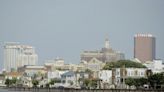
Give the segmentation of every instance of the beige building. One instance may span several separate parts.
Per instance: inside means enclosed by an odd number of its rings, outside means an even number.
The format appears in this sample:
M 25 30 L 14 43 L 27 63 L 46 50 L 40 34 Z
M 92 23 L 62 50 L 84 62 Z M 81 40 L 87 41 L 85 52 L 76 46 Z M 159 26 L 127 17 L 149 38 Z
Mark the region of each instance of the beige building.
M 93 73 L 91 74 L 93 78 L 98 78 L 99 74 L 99 71 L 102 70 L 105 65 L 106 64 L 96 58 L 92 58 L 91 60 L 87 62 L 88 61 L 81 61 L 80 65 L 84 67 L 83 68 L 84 71 L 89 70 Z
M 79 65 L 79 66 L 75 64 L 65 64 L 64 59 L 58 58 L 57 58 L 53 60 L 46 60 L 44 65 L 49 68 L 49 71 L 61 70 L 65 70 L 78 71 L 76 70 L 81 69 L 82 66 Z
M 151 61 L 155 60 L 155 43 L 156 45 L 155 41 L 155 37 L 153 35 L 149 34 L 136 34 L 134 38 L 134 58 L 136 58 L 140 60 L 141 61 L 143 62 L 141 63 L 145 63 L 147 61 Z
M 81 61 L 83 61 L 83 60 L 88 62 L 89 61 L 93 58 L 95 58 L 103 62 L 107 62 L 121 60 L 125 59 L 124 54 L 118 51 L 113 50 L 110 46 L 109 41 L 107 38 L 105 41 L 105 47 L 100 50 L 92 51 L 83 51 L 81 54 Z
M 97 72 L 101 70 L 101 68 L 102 70 L 105 65 L 106 64 L 101 61 L 95 58 L 93 58 L 88 62 L 86 64 L 87 69 L 91 70 L 92 71 Z
M 18 72 L 21 73 L 25 73 L 30 76 L 34 74 L 40 73 L 45 74 L 47 72 L 47 68 L 44 66 L 40 66 L 36 65 L 38 66 L 34 65 L 26 65 L 22 67 L 20 67 L 18 68 Z
M 5 79 L 14 79 L 12 78 L 20 79 L 22 75 L 22 73 L 18 72 L 9 72 L 5 74 Z

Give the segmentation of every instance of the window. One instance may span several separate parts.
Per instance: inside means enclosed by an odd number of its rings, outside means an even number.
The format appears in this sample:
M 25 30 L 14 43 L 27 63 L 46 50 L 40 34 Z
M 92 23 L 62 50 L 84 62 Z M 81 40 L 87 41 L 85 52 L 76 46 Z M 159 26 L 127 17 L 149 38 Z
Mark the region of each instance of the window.
M 117 71 L 117 75 L 119 75 L 119 71 Z
M 145 75 L 144 74 L 144 72 L 141 72 L 141 76 Z
M 131 74 L 129 70 L 128 72 L 128 76 L 131 76 Z

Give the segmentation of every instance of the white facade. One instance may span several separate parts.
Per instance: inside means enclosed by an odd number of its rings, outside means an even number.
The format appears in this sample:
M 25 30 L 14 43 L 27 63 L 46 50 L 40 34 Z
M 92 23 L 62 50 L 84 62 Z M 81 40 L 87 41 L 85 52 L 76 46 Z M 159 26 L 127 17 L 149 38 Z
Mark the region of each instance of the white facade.
M 99 72 L 99 77 L 102 81 L 104 83 L 112 84 L 112 70 L 102 70 L 100 71 Z
M 67 72 L 69 71 L 61 71 L 57 70 L 52 72 L 50 71 L 49 70 L 47 74 L 48 80 L 55 78 L 60 79 L 62 74 L 66 73 Z
M 77 82 L 76 75 L 73 71 L 69 71 L 61 75 L 61 80 L 64 87 L 70 87 L 76 85 L 76 80 Z
M 124 81 L 125 79 L 130 77 L 133 78 L 139 78 L 146 77 L 146 74 L 147 68 L 116 68 L 112 70 L 112 71 L 114 75 L 112 75 L 113 77 L 112 82 L 113 80 L 113 83 L 117 85 L 118 87 L 122 87 L 120 86 L 124 85 Z
M 153 60 L 154 64 L 154 69 L 159 70 L 164 70 L 164 65 L 162 60 Z
M 12 43 L 6 43 L 4 47 L 4 69 L 8 72 L 12 71 L 10 70 L 12 69 L 17 70 L 17 68 L 25 65 L 36 65 L 38 61 L 38 56 L 35 52 L 35 49 L 31 46 L 25 45 L 21 45 L 18 43 L 14 43 L 14 42 Z
M 151 60 L 149 63 L 149 61 L 143 64 L 149 69 L 152 70 L 153 73 L 157 73 L 164 72 L 164 65 L 162 60 L 153 60 L 153 63 Z

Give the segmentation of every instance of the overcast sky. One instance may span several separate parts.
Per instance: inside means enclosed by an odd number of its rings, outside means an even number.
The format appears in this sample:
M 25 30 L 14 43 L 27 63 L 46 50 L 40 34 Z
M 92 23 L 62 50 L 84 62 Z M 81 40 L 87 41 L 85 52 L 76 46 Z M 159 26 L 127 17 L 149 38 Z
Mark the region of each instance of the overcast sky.
M 95 50 L 104 47 L 104 41 L 106 36 L 108 36 L 111 45 L 113 49 L 118 50 L 125 53 L 127 59 L 133 58 L 133 40 L 134 34 L 139 33 L 149 33 L 153 34 L 156 38 L 156 58 L 164 59 L 164 11 L 164 0 L 0 0 L 0 64 L 0 70 L 3 66 L 3 46 L 2 46 L 4 42 L 17 42 L 34 46 L 39 57 L 39 64 L 43 64 L 44 60 L 53 59 L 59 56 L 65 59 L 66 63 L 80 63 L 80 53 L 84 50 Z

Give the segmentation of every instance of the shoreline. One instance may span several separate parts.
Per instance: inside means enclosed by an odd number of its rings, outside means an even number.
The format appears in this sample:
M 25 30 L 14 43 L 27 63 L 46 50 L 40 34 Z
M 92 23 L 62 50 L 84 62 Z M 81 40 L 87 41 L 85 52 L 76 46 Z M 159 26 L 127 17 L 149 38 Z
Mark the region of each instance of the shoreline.
M 1 89 L 8 90 L 5 92 L 164 92 L 164 89 L 75 89 L 65 88 L 61 89 L 53 88 L 32 88 L 18 87 L 12 87 L 10 88 L 0 88 Z

